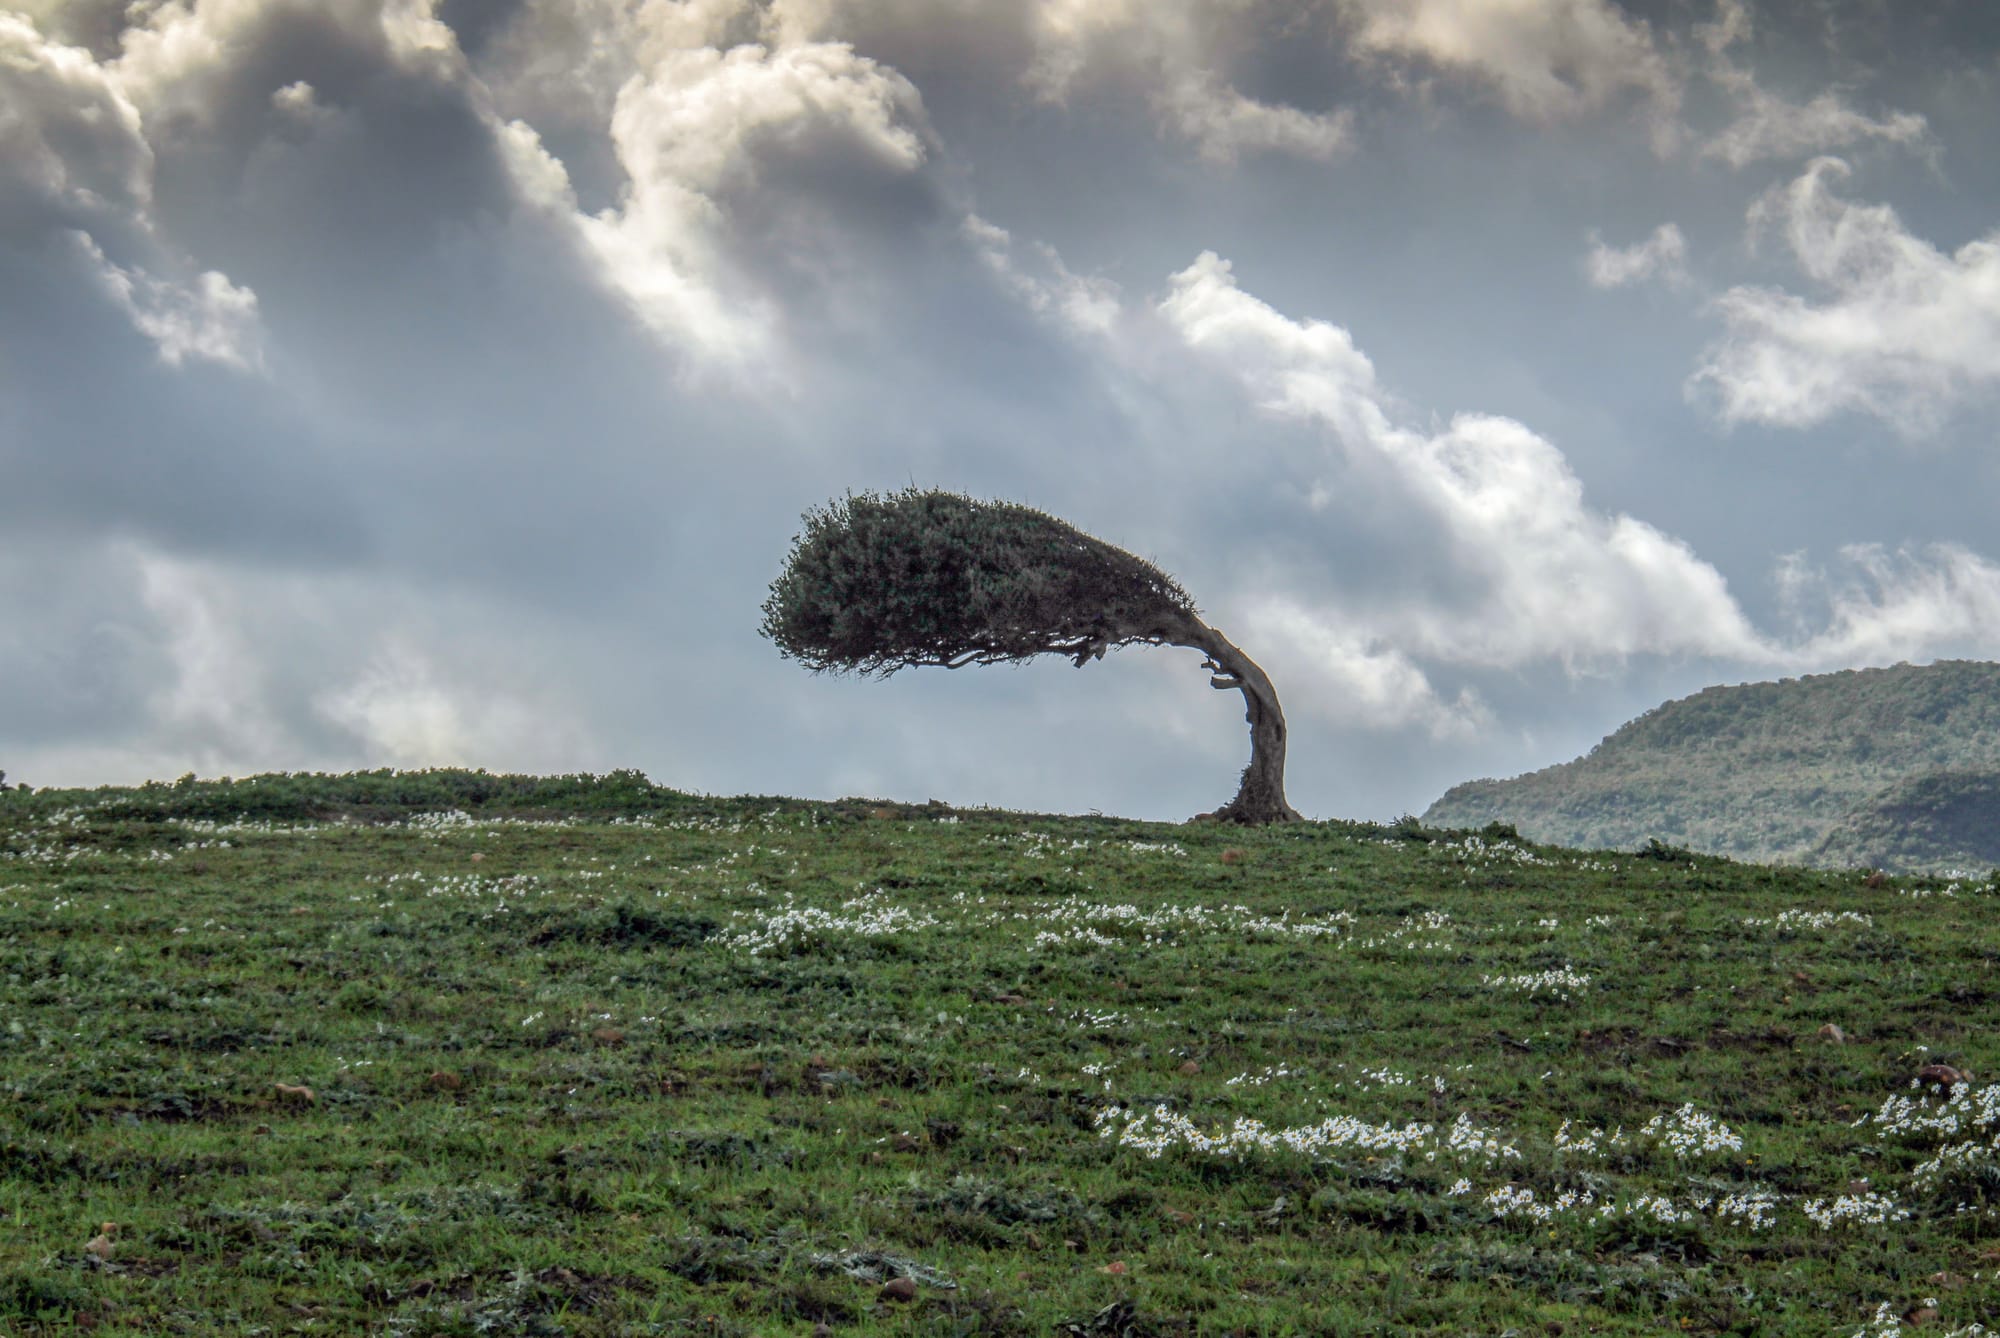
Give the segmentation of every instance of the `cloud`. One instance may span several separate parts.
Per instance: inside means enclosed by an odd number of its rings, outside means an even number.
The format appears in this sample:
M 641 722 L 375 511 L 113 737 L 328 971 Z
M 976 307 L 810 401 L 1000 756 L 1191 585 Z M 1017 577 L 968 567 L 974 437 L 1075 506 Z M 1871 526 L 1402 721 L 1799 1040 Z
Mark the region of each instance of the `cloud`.
M 1594 229 L 1589 235 L 1590 249 L 1585 260 L 1585 272 L 1591 284 L 1599 289 L 1631 285 L 1657 277 L 1674 284 L 1687 282 L 1687 274 L 1684 263 L 1686 250 L 1685 238 L 1677 226 L 1671 222 L 1659 225 L 1645 241 L 1623 248 L 1606 246 Z
M 1652 107 L 1656 146 L 1670 149 L 1678 134 L 1674 121 L 1682 97 L 1682 80 L 1643 20 L 1634 20 L 1606 0 L 1519 0 L 1501 5 L 1470 0 L 1336 0 L 1353 25 L 1350 40 L 1356 52 L 1379 59 L 1427 65 L 1485 86 L 1517 118 L 1545 125 L 1608 107 L 1620 96 L 1636 93 Z
M 1305 689 L 1292 696 L 1294 724 L 1308 716 L 1342 729 L 1393 732 L 1416 727 L 1435 739 L 1463 739 L 1477 735 L 1491 723 L 1491 713 L 1469 688 L 1448 700 L 1442 697 L 1423 669 L 1404 652 L 1363 631 L 1346 631 L 1329 620 L 1325 611 L 1280 595 L 1252 601 L 1245 610 L 1246 640 L 1258 647 L 1274 680 Z
M 1288 154 L 1324 162 L 1350 148 L 1354 118 L 1348 109 L 1314 110 L 1262 101 L 1244 92 L 1231 77 L 1230 64 L 1244 59 L 1250 27 L 1234 21 L 1230 6 L 1199 0 L 1035 0 L 1030 8 L 1035 57 L 1023 79 L 1046 101 L 1061 103 L 1085 77 L 1120 80 L 1143 89 L 1160 129 L 1192 145 L 1200 157 L 1214 165 L 1228 165 L 1249 154 Z
M 55 238 L 65 242 L 71 260 L 156 348 L 163 360 L 174 367 L 194 357 L 253 371 L 261 360 L 256 294 L 215 269 L 199 271 L 160 239 L 154 208 L 155 153 L 144 135 L 142 116 L 115 70 L 102 65 L 86 50 L 46 40 L 26 17 L 0 11 L 0 244 L 30 251 Z M 114 260 L 106 248 L 114 248 L 127 262 Z
M 1834 573 L 1809 565 L 1801 554 L 1790 555 L 1780 562 L 1777 574 L 1784 603 L 1801 624 L 1816 618 L 1823 626 L 1791 647 L 1785 660 L 1799 669 L 1818 669 L 1955 656 L 2000 657 L 2000 565 L 1956 543 L 1890 547 L 1878 544 L 1847 545 L 1840 550 L 1842 568 Z
M 1843 413 L 1868 413 L 1908 436 L 1932 432 L 1954 409 L 2000 384 L 2000 233 L 1975 240 L 1948 255 L 1907 231 L 1893 208 L 1845 201 L 1833 189 L 1851 173 L 1843 160 L 1821 157 L 1796 180 L 1765 195 L 1751 211 L 1752 230 L 1776 227 L 1804 275 L 1826 294 L 1820 302 L 1771 286 L 1737 286 L 1713 303 L 1726 331 L 1707 348 L 1687 387 L 1691 396 L 1710 401 L 1724 423 L 1757 422 L 1795 428 L 1812 426 Z
M 1585 505 L 1582 485 L 1555 446 L 1518 422 L 1494 415 L 1461 413 L 1441 427 L 1419 428 L 1401 423 L 1371 364 L 1346 331 L 1323 321 L 1291 319 L 1239 288 L 1227 262 L 1208 252 L 1174 277 L 1159 312 L 1188 345 L 1238 381 L 1265 414 L 1323 427 L 1333 448 L 1309 490 L 1329 526 L 1361 525 L 1387 513 L 1420 559 L 1408 572 L 1376 568 L 1371 590 L 1337 589 L 1319 598 L 1327 625 L 1365 630 L 1371 640 L 1423 660 L 1496 669 L 1552 660 L 1577 669 L 1637 654 L 1761 655 L 1765 648 L 1713 567 L 1697 558 L 1685 544 L 1628 515 L 1606 515 Z
M 127 313 L 136 329 L 154 341 L 164 362 L 176 366 L 192 356 L 247 370 L 262 368 L 262 333 L 254 291 L 233 285 L 225 274 L 206 270 L 190 283 L 179 284 L 153 276 L 138 267 L 128 269 L 110 261 L 88 233 L 72 233 L 107 294 Z
M 1118 286 L 1101 277 L 1081 276 L 1070 271 L 1054 248 L 1042 242 L 1031 246 L 1033 261 L 1025 265 L 1016 255 L 1012 237 L 1007 231 L 971 213 L 962 224 L 962 232 L 979 259 L 1007 291 L 1038 315 L 1049 317 L 1072 332 L 1101 335 L 1109 333 L 1121 313 Z
M 1739 0 L 1720 0 L 1714 21 L 1695 26 L 1695 36 L 1709 56 L 1703 72 L 1734 104 L 1735 120 L 1701 145 L 1700 156 L 1720 159 L 1736 169 L 1767 159 L 1802 158 L 1852 146 L 1867 140 L 1920 146 L 1926 143 L 1929 127 L 1924 116 L 1898 110 L 1873 118 L 1849 106 L 1840 90 L 1823 90 L 1804 103 L 1790 102 L 1765 90 L 1751 69 L 1729 58 L 1729 49 L 1749 42 L 1753 32 L 1750 10 Z
M 350 682 L 318 692 L 314 703 L 320 714 L 356 738 L 359 755 L 402 767 L 507 765 L 507 759 L 535 756 L 562 759 L 569 746 L 530 705 L 502 694 L 447 681 L 423 651 L 405 641 L 390 640 Z

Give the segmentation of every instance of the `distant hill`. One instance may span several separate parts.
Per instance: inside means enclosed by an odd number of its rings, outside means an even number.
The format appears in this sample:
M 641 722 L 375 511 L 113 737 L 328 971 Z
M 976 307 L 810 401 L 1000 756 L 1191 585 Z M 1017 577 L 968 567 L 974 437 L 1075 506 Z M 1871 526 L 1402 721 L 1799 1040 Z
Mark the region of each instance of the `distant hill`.
M 1509 780 L 1479 780 L 1453 787 L 1422 816 L 1427 826 L 1472 827 L 1505 821 L 1533 840 L 1589 848 L 1634 848 L 1649 839 L 1746 860 L 1909 869 L 1960 867 L 1980 869 L 2000 864 L 2000 663 L 1947 661 L 1924 667 L 1855 670 L 1768 683 L 1715 687 L 1653 709 L 1617 730 L 1583 758 Z
M 1894 870 L 1955 868 L 1978 872 L 2000 867 L 2000 772 L 1940 771 L 1917 776 L 1891 786 L 1845 817 L 1822 841 L 1812 862 L 1829 866 L 1867 866 Z

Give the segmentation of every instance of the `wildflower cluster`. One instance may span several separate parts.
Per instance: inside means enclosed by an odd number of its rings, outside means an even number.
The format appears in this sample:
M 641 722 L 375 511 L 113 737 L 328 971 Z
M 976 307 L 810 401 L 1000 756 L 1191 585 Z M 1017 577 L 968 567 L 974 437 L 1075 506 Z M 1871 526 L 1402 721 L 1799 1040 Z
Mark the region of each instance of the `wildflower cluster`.
M 1570 998 L 1572 991 L 1581 991 L 1589 988 L 1593 977 L 1566 965 L 1562 967 L 1539 972 L 1497 976 L 1481 975 L 1481 983 L 1490 987 L 1507 989 L 1535 996 L 1547 994 L 1566 1000 Z
M 988 924 L 1009 918 L 1039 920 L 1055 927 L 1036 934 L 1036 947 L 1081 943 L 1091 946 L 1113 946 L 1119 941 L 1103 931 L 1109 927 L 1126 938 L 1152 943 L 1177 931 L 1225 932 L 1238 935 L 1319 938 L 1340 936 L 1354 917 L 1346 911 L 1315 917 L 1292 918 L 1288 910 L 1273 918 L 1242 906 L 1163 905 L 1146 911 L 1130 903 L 1111 904 L 1069 899 L 990 917 Z
M 1780 912 L 1776 917 L 1745 917 L 1742 922 L 1747 927 L 1774 926 L 1781 930 L 1824 930 L 1844 924 L 1851 924 L 1867 927 L 1872 926 L 1872 915 L 1850 911 L 1835 912 L 1791 909 Z
M 1726 1125 L 1714 1117 L 1699 1111 L 1692 1103 L 1687 1103 L 1670 1113 L 1656 1116 L 1641 1128 L 1641 1135 L 1664 1143 L 1678 1160 L 1723 1152 L 1742 1151 L 1742 1139 Z
M 1803 1201 L 1800 1207 L 1805 1216 L 1824 1229 L 1829 1230 L 1848 1222 L 1876 1225 L 1908 1218 L 1911 1214 L 1886 1196 L 1872 1192 L 1842 1195 L 1830 1200 L 1816 1198 Z
M 940 923 L 934 916 L 885 903 L 881 889 L 844 901 L 837 912 L 798 904 L 788 895 L 782 905 L 773 911 L 732 911 L 730 919 L 741 922 L 716 937 L 727 948 L 747 951 L 751 957 L 782 950 L 793 950 L 825 941 L 829 936 L 846 935 L 874 938 L 927 929 Z
M 1457 943 L 1450 937 L 1458 929 L 1449 913 L 1442 911 L 1426 911 L 1414 916 L 1404 916 L 1398 927 L 1383 937 L 1371 937 L 1356 941 L 1354 946 L 1364 949 L 1387 948 L 1405 951 L 1454 951 Z
M 1850 1338 L 1899 1338 L 1904 1332 L 1904 1319 L 1891 1302 L 1880 1302 L 1872 1317 L 1862 1328 L 1855 1331 Z M 1941 1333 L 1937 1338 L 1982 1338 L 1993 1331 L 1978 1323 Z M 1921 1307 L 1934 1311 L 1937 1307 L 1937 1297 L 1925 1297 Z
M 1462 1112 L 1441 1138 L 1434 1125 L 1422 1122 L 1374 1124 L 1349 1115 L 1333 1115 L 1316 1124 L 1274 1129 L 1251 1117 L 1238 1117 L 1228 1128 L 1208 1131 L 1161 1103 L 1148 1112 L 1117 1105 L 1102 1107 L 1093 1118 L 1101 1139 L 1116 1138 L 1118 1146 L 1135 1148 L 1155 1160 L 1176 1146 L 1205 1157 L 1232 1158 L 1255 1152 L 1287 1151 L 1308 1156 L 1344 1149 L 1423 1155 L 1428 1162 L 1443 1154 L 1454 1161 L 1519 1159 L 1519 1151 L 1476 1126 L 1469 1115 Z

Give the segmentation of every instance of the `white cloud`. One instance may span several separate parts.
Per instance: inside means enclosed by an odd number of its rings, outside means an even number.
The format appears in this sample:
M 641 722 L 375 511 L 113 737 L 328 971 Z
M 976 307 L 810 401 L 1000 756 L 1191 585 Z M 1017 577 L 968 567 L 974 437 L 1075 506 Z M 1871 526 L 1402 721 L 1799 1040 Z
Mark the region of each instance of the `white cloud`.
M 749 373 L 767 362 L 783 305 L 770 277 L 736 263 L 731 251 L 734 211 L 747 197 L 770 190 L 767 173 L 805 162 L 815 170 L 843 170 L 849 181 L 916 175 L 929 161 L 929 133 L 918 92 L 904 77 L 836 42 L 775 48 L 746 43 L 724 51 L 707 46 L 661 50 L 648 68 L 628 79 L 617 94 L 608 130 L 628 183 L 617 206 L 592 214 L 579 212 L 566 172 L 527 124 L 518 120 L 497 127 L 504 159 L 526 198 L 566 215 L 607 281 L 651 330 L 699 362 Z M 796 258 L 804 264 L 814 251 L 803 231 L 822 225 L 794 203 L 792 225 L 802 230 Z
M 153 153 L 143 134 L 140 113 L 109 72 L 86 51 L 47 40 L 25 16 L 0 10 L 0 237 L 51 227 L 86 228 L 142 214 L 152 199 Z
M 315 704 L 324 717 L 356 736 L 362 756 L 400 767 L 505 765 L 504 759 L 521 756 L 523 743 L 531 743 L 541 731 L 527 707 L 504 696 L 473 693 L 445 682 L 432 662 L 412 644 L 392 640 L 352 682 L 320 694 Z
M 1778 568 L 1781 591 L 1795 611 L 1812 604 L 1825 626 L 1791 648 L 1785 660 L 1804 670 L 1955 656 L 2000 657 L 2000 565 L 1959 545 L 1942 543 L 1892 549 L 1877 544 L 1851 545 L 1840 550 L 1845 569 L 1835 574 L 1807 566 L 1798 554 L 1785 559 Z
M 262 332 L 254 293 L 215 270 L 197 271 L 162 242 L 152 210 L 155 160 L 138 106 L 128 94 L 119 68 L 102 66 L 85 50 L 47 41 L 25 17 L 0 11 L 0 242 L 35 242 L 52 230 L 67 237 L 89 276 L 173 366 L 195 357 L 251 370 L 260 366 Z M 121 265 L 107 255 L 107 245 L 144 259 Z
M 222 578 L 208 569 L 159 554 L 132 550 L 142 599 L 155 624 L 174 676 L 171 682 L 159 686 L 152 703 L 156 724 L 170 739 L 185 740 L 190 751 L 189 764 L 212 772 L 256 768 L 284 755 L 284 732 L 265 704 L 265 685 L 249 640 L 232 616 L 221 591 Z
M 1293 724 L 1308 716 L 1340 728 L 1387 732 L 1415 727 L 1438 739 L 1474 737 L 1491 722 L 1491 714 L 1473 691 L 1465 690 L 1449 701 L 1441 697 L 1423 669 L 1405 653 L 1371 635 L 1344 630 L 1325 613 L 1288 597 L 1274 596 L 1250 601 L 1245 611 L 1248 642 L 1258 647 L 1261 661 L 1277 682 L 1286 683 Z
M 1033 0 L 1030 23 L 1037 55 L 1023 78 L 1046 101 L 1063 102 L 1073 86 L 1093 69 L 1124 74 L 1144 87 L 1160 128 L 1191 144 L 1205 161 L 1224 166 L 1247 154 L 1278 153 L 1325 161 L 1348 149 L 1352 136 L 1352 114 L 1346 110 L 1314 111 L 1259 101 L 1236 87 L 1227 69 L 1247 28 L 1230 22 L 1231 6 L 1211 0 Z
M 1893 208 L 1845 201 L 1832 188 L 1850 172 L 1840 159 L 1821 158 L 1795 181 L 1766 195 L 1752 211 L 1752 227 L 1777 226 L 1803 273 L 1827 294 L 1818 302 L 1781 289 L 1758 286 L 1733 287 L 1714 303 L 1726 332 L 1707 349 L 1689 384 L 1690 395 L 1710 396 L 1724 422 L 1757 422 L 1805 428 L 1846 412 L 1869 413 L 1908 435 L 1932 431 L 1959 404 L 2000 384 L 2000 234 L 1969 242 L 1950 255 L 1908 232 Z
M 960 230 L 982 264 L 999 280 L 1001 286 L 1037 314 L 1049 317 L 1075 333 L 1107 334 L 1121 315 L 1118 285 L 1100 277 L 1078 275 L 1069 270 L 1053 247 L 1038 242 L 1030 247 L 1036 263 L 1032 269 L 1016 257 L 1012 238 L 1008 231 L 974 214 L 968 214 Z
M 1414 657 L 1470 666 L 1513 667 L 1551 658 L 1575 668 L 1644 653 L 1761 656 L 1767 649 L 1729 594 L 1723 576 L 1679 541 L 1628 515 L 1605 515 L 1586 506 L 1581 484 L 1555 446 L 1516 421 L 1489 415 L 1460 413 L 1441 428 L 1419 429 L 1396 422 L 1370 363 L 1344 330 L 1322 321 L 1294 321 L 1238 288 L 1227 263 L 1209 252 L 1174 277 L 1159 311 L 1187 344 L 1236 377 L 1267 413 L 1328 428 L 1343 458 L 1327 463 L 1339 481 L 1314 483 L 1315 496 L 1339 498 L 1356 514 L 1387 507 L 1419 517 L 1432 534 L 1425 560 L 1457 594 L 1441 598 L 1414 581 L 1370 602 L 1359 589 L 1328 597 L 1322 612 L 1329 625 L 1356 630 Z
M 1645 22 L 1632 19 L 1605 0 L 1336 0 L 1353 24 L 1351 43 L 1359 53 L 1385 59 L 1417 60 L 1485 84 L 1511 113 L 1530 122 L 1550 123 L 1604 108 L 1621 95 L 1637 92 L 1653 106 L 1656 146 L 1670 148 L 1678 133 L 1673 119 L 1681 101 L 1682 81 Z
M 1657 277 L 1671 283 L 1684 283 L 1688 277 L 1685 267 L 1686 242 L 1678 226 L 1670 222 L 1661 225 L 1644 241 L 1622 249 L 1607 246 L 1593 229 L 1589 236 L 1590 249 L 1585 259 L 1585 272 L 1592 285 L 1599 288 L 1622 287 Z
M 205 359 L 248 371 L 261 370 L 263 333 L 254 292 L 234 284 L 221 272 L 207 270 L 185 284 L 159 278 L 138 267 L 124 268 L 110 261 L 88 233 L 73 234 L 107 294 L 126 312 L 136 329 L 154 342 L 163 360 L 176 367 L 189 358 Z
M 1837 90 L 1824 90 L 1803 103 L 1790 102 L 1765 90 L 1750 69 L 1729 58 L 1728 50 L 1751 39 L 1752 14 L 1742 0 L 1720 0 L 1714 21 L 1695 26 L 1695 36 L 1709 55 L 1704 74 L 1732 100 L 1736 119 L 1701 146 L 1700 156 L 1718 158 L 1737 169 L 1758 161 L 1776 158 L 1803 158 L 1871 140 L 1908 145 L 1923 145 L 1929 131 L 1925 117 L 1896 110 L 1874 118 L 1852 108 Z
M 1344 151 L 1351 142 L 1353 117 L 1351 111 L 1310 112 L 1294 107 L 1269 104 L 1247 96 L 1207 70 L 1183 69 L 1171 72 L 1166 86 L 1155 99 L 1164 123 L 1194 146 L 1201 157 L 1214 164 L 1228 164 L 1247 154 L 1286 153 L 1323 162 Z
M 1795 159 L 1849 147 L 1868 139 L 1909 146 L 1923 146 L 1929 131 L 1924 116 L 1895 110 L 1874 118 L 1851 107 L 1837 91 L 1823 91 L 1802 104 L 1786 101 L 1761 88 L 1748 70 L 1724 63 L 1710 74 L 1729 90 L 1737 105 L 1736 119 L 1701 146 L 1701 156 L 1719 159 L 1736 169 L 1766 159 Z
M 132 6 L 118 59 L 110 63 L 120 87 L 147 117 L 173 122 L 178 134 L 194 126 L 211 127 L 228 102 L 229 84 L 245 53 L 254 49 L 264 32 L 301 16 L 338 27 L 362 49 L 379 51 L 399 68 L 449 82 L 462 77 L 466 66 L 452 30 L 434 16 L 435 0 L 198 0 L 168 0 Z

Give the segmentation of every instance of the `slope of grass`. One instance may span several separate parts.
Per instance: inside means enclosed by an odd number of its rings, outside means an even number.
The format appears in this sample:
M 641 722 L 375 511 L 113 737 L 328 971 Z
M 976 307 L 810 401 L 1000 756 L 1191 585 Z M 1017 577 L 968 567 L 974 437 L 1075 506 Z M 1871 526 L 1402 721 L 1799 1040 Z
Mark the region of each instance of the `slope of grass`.
M 1502 821 L 1537 839 L 1570 845 L 1632 848 L 1652 837 L 1731 858 L 1838 866 L 1844 860 L 1880 850 L 1897 868 L 1942 870 L 1957 866 L 1971 832 L 2000 821 L 2000 810 L 1989 803 L 1974 813 L 1912 808 L 1913 802 L 1940 795 L 1908 784 L 1921 777 L 1948 771 L 2000 773 L 2000 663 L 1946 661 L 1926 666 L 1845 671 L 1774 682 L 1715 687 L 1656 708 L 1621 727 L 1581 759 L 1511 779 L 1474 781 L 1455 787 L 1423 814 L 1427 823 L 1464 827 Z M 1869 849 L 1829 837 L 1859 822 Z
M 501 786 L 450 772 L 400 781 L 323 778 L 0 797 L 0 1085 L 0 1332 L 516 1334 L 1110 1334 L 1896 1333 L 1910 1313 L 1947 1333 L 1999 1312 L 2000 1089 L 1977 1080 L 1995 1065 L 1993 884 L 1780 871 L 1652 849 L 1650 857 L 1537 848 L 1506 835 L 1328 823 L 1255 831 L 870 805 L 690 799 L 628 777 Z M 260 795 L 262 817 L 230 818 L 229 794 Z

